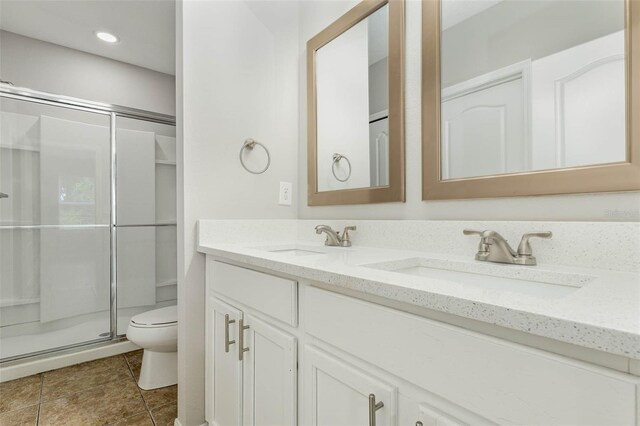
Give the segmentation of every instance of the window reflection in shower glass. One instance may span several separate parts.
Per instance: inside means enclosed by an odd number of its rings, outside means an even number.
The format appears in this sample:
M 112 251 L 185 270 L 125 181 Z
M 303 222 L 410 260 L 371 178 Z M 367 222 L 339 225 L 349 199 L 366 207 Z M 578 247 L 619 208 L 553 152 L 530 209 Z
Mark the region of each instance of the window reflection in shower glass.
M 60 218 L 61 224 L 70 225 L 77 225 L 89 222 L 95 215 L 95 178 L 86 176 L 82 177 L 78 176 L 59 176 L 58 194 Z
M 32 353 L 100 339 L 100 334 L 110 331 L 110 116 L 3 97 L 0 101 L 0 191 L 10 196 L 0 200 L 0 359 L 4 360 Z

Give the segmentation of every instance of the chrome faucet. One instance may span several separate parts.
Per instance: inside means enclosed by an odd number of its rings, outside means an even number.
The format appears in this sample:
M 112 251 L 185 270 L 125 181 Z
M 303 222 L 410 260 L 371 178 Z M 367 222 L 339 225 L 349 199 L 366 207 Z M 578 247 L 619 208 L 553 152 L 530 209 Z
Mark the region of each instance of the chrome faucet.
M 342 235 L 338 232 L 334 231 L 330 226 L 326 225 L 319 225 L 315 227 L 316 234 L 321 235 L 319 234 L 325 233 L 326 235 L 325 245 L 330 246 L 350 247 L 351 245 L 349 231 L 355 231 L 357 226 L 348 226 L 344 228 Z
M 544 238 L 552 238 L 552 233 L 548 231 L 544 232 L 537 232 L 524 234 L 518 247 L 517 251 L 514 251 L 508 243 L 499 233 L 489 230 L 482 231 L 464 230 L 464 235 L 477 235 L 481 237 L 475 259 L 479 261 L 483 261 L 533 266 L 537 264 L 536 258 L 532 255 L 532 251 L 529 239 L 533 237 Z

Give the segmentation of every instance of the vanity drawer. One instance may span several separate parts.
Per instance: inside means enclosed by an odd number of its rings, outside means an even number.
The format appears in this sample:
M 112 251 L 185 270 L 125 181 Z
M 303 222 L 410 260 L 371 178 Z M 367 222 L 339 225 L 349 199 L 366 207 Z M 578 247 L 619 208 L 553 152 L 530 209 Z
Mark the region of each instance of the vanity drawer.
M 207 264 L 207 278 L 214 291 L 220 294 L 292 326 L 297 326 L 297 282 L 295 281 L 208 259 Z
M 636 424 L 636 387 L 639 381 L 632 376 L 605 369 L 417 316 L 313 287 L 305 287 L 304 320 L 305 328 L 308 333 L 349 353 L 499 424 L 590 425 Z

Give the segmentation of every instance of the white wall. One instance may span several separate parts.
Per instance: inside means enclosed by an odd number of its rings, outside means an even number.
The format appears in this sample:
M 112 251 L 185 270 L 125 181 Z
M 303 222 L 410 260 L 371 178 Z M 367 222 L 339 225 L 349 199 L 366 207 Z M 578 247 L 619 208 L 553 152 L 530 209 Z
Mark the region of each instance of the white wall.
M 179 153 L 178 187 L 183 189 L 179 197 L 179 234 L 185 237 L 179 241 L 178 301 L 179 334 L 179 421 L 183 426 L 200 425 L 204 420 L 204 256 L 195 253 L 197 219 L 283 218 L 297 218 L 296 197 L 293 206 L 278 206 L 279 181 L 297 182 L 297 103 L 298 51 L 297 2 L 284 1 L 184 1 L 178 2 L 177 18 L 178 122 Z M 251 175 L 242 168 L 238 159 L 238 154 L 244 140 L 250 137 L 264 143 L 271 152 L 271 167 L 262 175 Z
M 327 2 L 312 0 L 300 3 L 300 36 L 299 91 L 300 95 L 299 134 L 299 217 L 305 219 L 317 218 L 354 219 L 387 219 L 500 220 L 603 221 L 640 221 L 640 193 L 623 193 L 506 198 L 485 200 L 421 201 L 421 71 L 420 66 L 421 50 L 421 6 L 418 0 L 407 0 L 406 5 L 405 137 L 406 149 L 406 203 L 390 203 L 374 205 L 342 206 L 308 207 L 306 203 L 306 183 L 307 179 L 306 156 L 306 67 L 303 54 L 306 48 L 306 41 L 357 3 L 356 1 L 337 1 Z
M 5 31 L 0 31 L 0 78 L 13 82 L 15 86 L 24 87 L 46 92 L 147 110 L 171 115 L 175 115 L 175 77 L 170 75 L 38 40 Z

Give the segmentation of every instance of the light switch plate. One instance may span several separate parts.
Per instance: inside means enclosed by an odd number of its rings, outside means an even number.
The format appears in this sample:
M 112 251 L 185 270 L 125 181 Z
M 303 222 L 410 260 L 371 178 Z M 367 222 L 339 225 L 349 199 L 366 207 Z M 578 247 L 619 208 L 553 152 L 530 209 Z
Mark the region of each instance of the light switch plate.
M 279 205 L 284 205 L 288 206 L 292 205 L 292 182 L 280 182 L 279 199 Z

